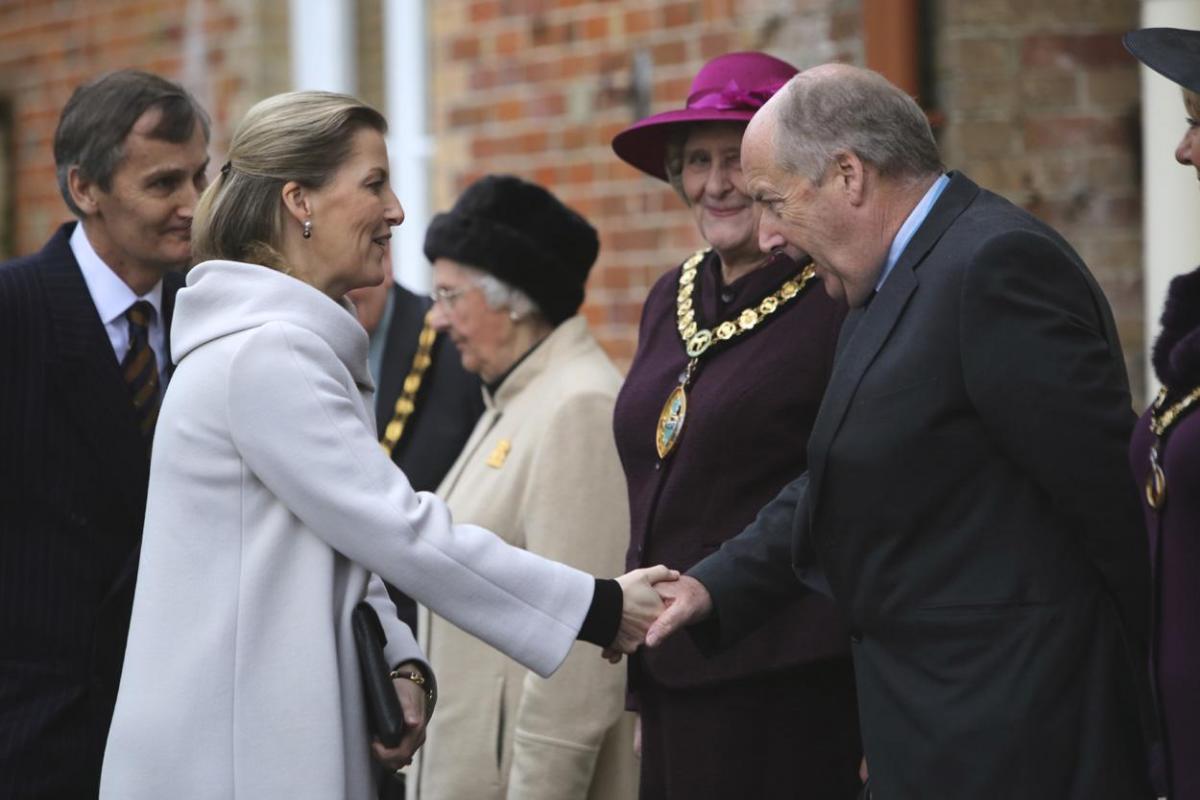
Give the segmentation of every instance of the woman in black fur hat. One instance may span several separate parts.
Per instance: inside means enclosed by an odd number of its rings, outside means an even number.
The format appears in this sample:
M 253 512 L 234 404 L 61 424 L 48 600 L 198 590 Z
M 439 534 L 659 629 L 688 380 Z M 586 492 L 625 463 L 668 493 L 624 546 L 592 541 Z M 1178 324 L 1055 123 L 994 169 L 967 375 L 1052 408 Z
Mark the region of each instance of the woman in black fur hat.
M 1143 507 L 1150 540 L 1154 584 L 1152 666 L 1165 743 L 1163 764 L 1168 796 L 1174 800 L 1200 799 L 1200 612 L 1200 489 L 1200 414 L 1193 413 L 1200 404 L 1200 273 L 1198 269 L 1172 280 L 1161 320 L 1162 329 L 1153 349 L 1152 362 L 1163 389 L 1136 427 L 1131 446 L 1131 463 L 1137 480 L 1143 487 Z M 1178 163 L 1200 170 L 1200 31 L 1159 28 L 1131 32 L 1124 37 L 1127 48 L 1146 65 L 1181 85 L 1188 126 L 1174 153 Z
M 601 575 L 622 573 L 629 521 L 624 480 L 610 424 L 621 377 L 578 313 L 587 276 L 600 248 L 596 232 L 588 222 L 541 187 L 512 176 L 488 176 L 469 186 L 451 210 L 435 217 L 426 235 L 425 252 L 433 265 L 435 302 L 431 322 L 455 342 L 465 368 L 483 380 L 485 410 L 466 446 L 438 489 L 458 521 L 488 527 L 509 543 Z M 419 800 L 501 800 L 506 797 L 622 800 L 637 796 L 632 715 L 624 711 L 625 671 L 607 664 L 586 648 L 573 648 L 558 675 L 546 680 L 423 608 L 418 615 L 418 627 L 443 695 L 413 780 Z

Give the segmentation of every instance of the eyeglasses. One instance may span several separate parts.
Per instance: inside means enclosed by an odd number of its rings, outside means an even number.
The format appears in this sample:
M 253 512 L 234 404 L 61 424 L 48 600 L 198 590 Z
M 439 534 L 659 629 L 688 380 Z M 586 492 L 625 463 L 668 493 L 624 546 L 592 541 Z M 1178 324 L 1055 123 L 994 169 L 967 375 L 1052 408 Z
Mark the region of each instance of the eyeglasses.
M 452 309 L 455 303 L 458 298 L 474 289 L 479 288 L 477 284 L 472 283 L 468 283 L 457 288 L 436 287 L 429 296 L 434 305 L 440 303 L 444 304 L 447 309 Z

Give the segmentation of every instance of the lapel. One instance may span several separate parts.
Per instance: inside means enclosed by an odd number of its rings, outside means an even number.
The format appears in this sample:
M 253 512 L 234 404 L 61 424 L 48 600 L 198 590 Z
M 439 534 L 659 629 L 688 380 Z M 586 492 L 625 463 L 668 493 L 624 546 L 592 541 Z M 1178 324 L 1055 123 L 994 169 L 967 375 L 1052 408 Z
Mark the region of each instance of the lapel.
M 979 187 L 961 173 L 951 172 L 951 181 L 905 249 L 881 289 L 866 307 L 852 310 L 844 322 L 833 371 L 819 410 L 809 442 L 808 455 L 810 478 L 810 511 L 820 497 L 820 486 L 829 449 L 866 371 L 886 342 L 919 284 L 916 270 L 943 234 L 979 193 Z
M 164 328 L 164 342 L 168 360 L 166 371 L 168 378 L 173 374 L 175 365 L 171 352 L 171 323 L 176 295 L 178 291 L 185 283 L 185 277 L 183 273 L 175 272 L 168 272 L 163 279 L 162 312 Z
M 56 346 L 56 359 L 50 368 L 54 389 L 67 415 L 74 420 L 81 439 L 91 451 L 97 466 L 96 475 L 111 484 L 111 491 L 125 500 L 131 513 L 139 517 L 144 513 L 144 499 L 149 467 L 146 449 L 138 429 L 133 406 L 108 337 L 68 243 L 74 224 L 67 224 L 60 228 L 41 253 L 41 278 L 45 290 L 49 322 Z

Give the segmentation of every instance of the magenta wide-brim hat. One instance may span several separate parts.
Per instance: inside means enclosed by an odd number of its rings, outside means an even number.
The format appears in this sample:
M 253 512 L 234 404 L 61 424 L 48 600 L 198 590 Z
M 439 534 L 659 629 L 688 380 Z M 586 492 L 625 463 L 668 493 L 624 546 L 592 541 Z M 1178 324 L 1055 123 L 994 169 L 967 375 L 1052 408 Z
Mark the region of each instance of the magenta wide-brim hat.
M 759 108 L 799 70 L 782 60 L 760 52 L 734 52 L 714 58 L 702 67 L 694 79 L 684 108 L 656 114 L 637 122 L 614 137 L 612 147 L 617 156 L 636 168 L 661 180 L 668 180 L 665 165 L 667 143 L 675 129 L 695 122 L 748 122 Z

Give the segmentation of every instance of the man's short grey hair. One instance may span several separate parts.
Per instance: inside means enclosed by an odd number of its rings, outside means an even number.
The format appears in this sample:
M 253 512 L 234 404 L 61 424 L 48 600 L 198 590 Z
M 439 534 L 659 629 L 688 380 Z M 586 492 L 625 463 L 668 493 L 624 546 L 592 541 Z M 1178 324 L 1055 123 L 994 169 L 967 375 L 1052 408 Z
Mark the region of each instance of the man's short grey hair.
M 539 307 L 525 292 L 490 273 L 469 265 L 459 264 L 460 268 L 467 273 L 469 280 L 480 289 L 486 304 L 494 310 L 507 310 L 521 318 L 532 314 L 541 315 Z
M 64 107 L 54 136 L 54 154 L 59 188 L 65 202 L 72 212 L 81 219 L 84 215 L 71 196 L 68 184 L 70 169 L 77 167 L 81 176 L 106 192 L 111 191 L 112 177 L 124 158 L 124 142 L 132 128 L 145 112 L 155 108 L 162 113 L 149 137 L 177 144 L 187 142 L 199 124 L 206 143 L 210 136 L 210 123 L 206 112 L 184 88 L 160 76 L 137 70 L 126 69 L 110 73 L 76 89 Z
M 776 118 L 775 145 L 779 159 L 784 168 L 819 185 L 839 151 L 852 153 L 886 177 L 900 180 L 921 178 L 945 171 L 926 115 L 911 97 L 877 73 L 866 69 L 842 67 L 832 74 L 801 73 L 793 78 L 782 92 Z

